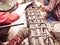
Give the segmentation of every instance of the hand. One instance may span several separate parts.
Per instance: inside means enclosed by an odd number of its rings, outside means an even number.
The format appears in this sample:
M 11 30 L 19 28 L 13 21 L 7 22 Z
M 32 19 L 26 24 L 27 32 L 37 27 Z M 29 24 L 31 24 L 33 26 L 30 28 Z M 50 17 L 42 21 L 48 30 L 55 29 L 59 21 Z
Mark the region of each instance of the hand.
M 39 2 L 37 1 L 35 1 L 35 3 L 37 6 L 38 7 L 39 7 L 41 11 L 45 11 L 46 9 L 46 7 Z
M 47 6 L 41 5 L 40 9 L 43 11 L 50 11 L 51 13 L 51 8 L 48 7 L 50 6 Z
M 22 14 L 23 14 L 27 6 L 31 4 L 33 2 L 27 2 L 27 3 L 20 5 L 19 6 L 14 12 L 20 16 Z
M 44 5 L 41 5 L 40 8 L 41 11 L 45 11 L 46 9 Z
M 35 0 L 35 5 L 36 3 L 37 7 L 40 7 L 42 4 L 40 2 L 36 1 Z

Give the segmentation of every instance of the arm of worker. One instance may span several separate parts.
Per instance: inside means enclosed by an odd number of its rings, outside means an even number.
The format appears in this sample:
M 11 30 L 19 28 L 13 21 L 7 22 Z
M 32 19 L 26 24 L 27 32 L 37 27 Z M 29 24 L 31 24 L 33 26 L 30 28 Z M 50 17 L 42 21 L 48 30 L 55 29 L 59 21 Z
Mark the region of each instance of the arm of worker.
M 20 43 L 24 41 L 23 40 L 27 38 L 30 34 L 29 29 L 26 27 L 24 27 L 20 29 L 15 37 L 13 37 L 13 39 L 6 41 L 8 42 L 3 44 L 10 45 L 17 45 L 20 44 L 18 45 L 22 44 Z
M 7 12 L 0 12 L 0 25 L 9 24 L 17 20 L 18 20 L 22 13 L 24 13 L 26 7 L 30 4 L 31 4 L 31 2 L 27 2 L 27 3 L 20 5 L 16 10 L 11 13 Z
M 50 0 L 50 2 L 48 6 L 47 6 L 40 4 L 42 3 L 36 2 L 38 6 L 40 6 L 41 9 L 45 11 L 50 11 L 51 12 L 54 8 L 56 5 L 58 0 Z
M 57 0 L 50 0 L 50 2 L 48 6 L 46 6 L 42 5 L 42 9 L 44 9 L 46 11 L 50 11 L 51 12 L 54 8 L 56 6 Z

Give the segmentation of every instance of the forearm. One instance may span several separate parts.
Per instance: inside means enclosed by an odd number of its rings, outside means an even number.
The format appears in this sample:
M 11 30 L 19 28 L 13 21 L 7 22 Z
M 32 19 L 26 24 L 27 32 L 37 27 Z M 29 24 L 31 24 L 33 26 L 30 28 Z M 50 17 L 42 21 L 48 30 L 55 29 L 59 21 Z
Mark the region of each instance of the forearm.
M 46 11 L 52 11 L 56 5 L 57 1 L 58 0 L 50 0 L 50 2 L 48 6 L 44 6 Z

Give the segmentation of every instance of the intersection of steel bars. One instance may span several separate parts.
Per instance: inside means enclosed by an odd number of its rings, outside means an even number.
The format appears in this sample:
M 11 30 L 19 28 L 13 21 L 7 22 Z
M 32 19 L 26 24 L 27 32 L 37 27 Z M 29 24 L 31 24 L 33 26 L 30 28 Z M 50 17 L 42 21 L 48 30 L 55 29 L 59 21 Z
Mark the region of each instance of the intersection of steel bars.
M 26 10 L 27 27 L 30 30 L 30 35 L 28 39 L 29 40 L 29 45 L 54 45 L 52 37 L 49 37 L 49 34 L 48 34 L 48 28 L 46 23 L 45 20 L 42 17 L 39 8 L 34 3 L 32 3 L 32 6 L 30 6 Z M 49 38 L 48 38 L 49 37 Z

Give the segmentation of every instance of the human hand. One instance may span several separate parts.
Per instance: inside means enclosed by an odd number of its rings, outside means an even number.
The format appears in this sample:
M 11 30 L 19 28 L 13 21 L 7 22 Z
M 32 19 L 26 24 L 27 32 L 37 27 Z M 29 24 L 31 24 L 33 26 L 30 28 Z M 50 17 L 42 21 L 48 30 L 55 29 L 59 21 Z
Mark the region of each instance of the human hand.
M 40 10 L 43 11 L 50 11 L 51 12 L 52 11 L 50 7 L 49 9 L 49 6 L 47 6 L 41 5 Z
M 35 5 L 36 3 L 37 7 L 40 7 L 42 4 L 40 2 L 36 1 L 35 0 Z
M 36 1 L 35 0 L 35 5 L 36 3 L 37 7 L 39 7 L 41 11 L 45 11 L 46 10 L 46 6 L 42 5 L 40 2 Z
M 44 5 L 40 5 L 40 9 L 41 11 L 45 11 L 46 9 Z

